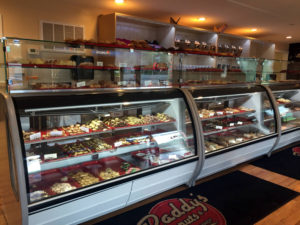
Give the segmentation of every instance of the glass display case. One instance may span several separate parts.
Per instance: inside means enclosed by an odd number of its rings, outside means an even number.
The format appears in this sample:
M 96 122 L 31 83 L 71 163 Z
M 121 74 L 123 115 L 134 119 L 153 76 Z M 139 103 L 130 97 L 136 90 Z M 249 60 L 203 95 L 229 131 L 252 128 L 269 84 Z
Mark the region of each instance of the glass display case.
M 257 59 L 253 58 L 243 58 L 237 57 L 205 55 L 187 54 L 182 59 L 182 70 L 181 85 L 184 87 L 191 86 L 214 85 L 219 85 L 237 83 L 252 83 L 256 81 L 256 75 Z
M 127 45 L 121 45 L 117 43 L 96 43 L 71 41 L 67 42 L 56 42 L 15 38 L 2 38 L 4 53 L 0 58 L 2 75 L 1 80 L 6 81 L 8 91 L 15 93 L 33 90 L 37 91 L 46 90 L 60 90 L 66 91 L 76 89 L 108 89 L 123 88 L 128 89 L 137 88 L 180 87 L 222 84 L 283 81 L 287 79 L 287 61 L 281 60 L 271 60 L 255 58 L 244 58 L 234 54 L 223 54 L 212 51 L 194 51 L 180 48 L 158 49 L 149 44 Z
M 1 39 L 5 50 L 5 61 L 3 66 L 6 68 L 6 78 L 10 91 L 25 90 L 36 90 L 98 88 L 107 88 L 166 87 L 172 85 L 171 68 L 173 57 L 167 52 L 150 50 L 143 48 L 132 48 L 106 44 L 71 42 L 56 42 L 33 40 L 10 38 Z
M 185 98 L 181 90 L 169 89 L 164 91 L 154 90 L 147 92 L 118 92 L 106 94 L 79 94 L 73 95 L 65 94 L 41 96 L 19 97 L 14 98 L 22 140 L 28 199 L 29 204 L 38 207 L 45 200 L 51 201 L 57 195 L 71 194 L 75 191 L 84 191 L 94 185 L 96 188 L 106 183 L 130 177 L 149 171 L 153 171 L 157 168 L 171 166 L 179 162 L 196 156 L 193 126 L 187 127 L 186 123 L 192 124 L 190 111 L 185 102 Z
M 276 129 L 276 124 L 273 110 L 271 106 L 270 99 L 267 93 L 263 87 L 254 85 L 244 86 L 236 86 L 232 85 L 212 89 L 208 88 L 196 89 L 197 88 L 189 89 L 196 103 L 198 110 L 198 114 L 200 118 L 202 125 L 205 144 L 205 151 L 207 155 L 212 155 L 215 153 L 220 153 L 235 147 L 241 147 L 241 145 L 250 143 L 264 138 L 275 133 Z
M 269 85 L 270 88 L 276 100 L 278 109 L 280 115 L 281 121 L 281 130 L 283 131 L 287 131 L 299 128 L 300 124 L 300 83 L 298 82 L 292 82 L 294 83 L 284 84 L 273 84 Z

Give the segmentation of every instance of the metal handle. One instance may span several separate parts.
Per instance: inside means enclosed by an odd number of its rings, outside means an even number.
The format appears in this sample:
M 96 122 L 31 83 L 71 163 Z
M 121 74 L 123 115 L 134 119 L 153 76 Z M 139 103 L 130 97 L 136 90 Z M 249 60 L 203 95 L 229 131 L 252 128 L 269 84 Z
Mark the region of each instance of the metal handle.
M 181 89 L 181 90 L 185 95 L 187 98 L 188 105 L 190 106 L 191 111 L 194 122 L 196 139 L 197 143 L 198 161 L 196 166 L 190 179 L 187 184 L 190 187 L 195 185 L 195 182 L 198 176 L 202 170 L 204 164 L 205 156 L 204 151 L 205 147 L 204 143 L 204 139 L 201 122 L 197 112 L 198 110 L 193 98 L 190 92 L 186 89 Z
M 275 142 L 267 154 L 268 156 L 269 157 L 270 157 L 274 149 L 275 149 L 279 142 L 281 138 L 281 119 L 280 114 L 278 109 L 276 100 L 270 88 L 264 85 L 259 85 L 261 86 L 265 89 L 271 102 L 271 104 L 273 108 L 276 122 L 276 126 L 277 138 Z

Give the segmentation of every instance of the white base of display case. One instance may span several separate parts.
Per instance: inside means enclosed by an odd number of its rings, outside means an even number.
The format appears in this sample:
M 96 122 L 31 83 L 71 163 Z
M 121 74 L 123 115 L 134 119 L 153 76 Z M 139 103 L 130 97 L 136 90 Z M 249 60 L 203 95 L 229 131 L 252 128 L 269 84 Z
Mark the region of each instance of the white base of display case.
M 233 167 L 237 165 L 250 160 L 268 153 L 271 148 L 275 142 L 276 138 L 276 137 L 270 139 L 248 145 L 244 147 L 215 156 L 208 158 L 205 160 L 203 169 L 201 173 L 198 177 L 197 179 L 203 178 L 216 173 Z
M 278 144 L 275 149 L 279 149 L 286 146 L 298 141 L 300 141 L 300 130 L 296 130 L 294 131 L 289 133 L 283 134 L 282 135 Z
M 183 184 L 187 183 L 191 177 L 196 165 L 196 162 L 193 162 L 180 166 L 144 177 L 133 181 L 133 185 L 131 194 L 128 203 L 128 205 L 135 203 L 163 192 L 176 187 Z

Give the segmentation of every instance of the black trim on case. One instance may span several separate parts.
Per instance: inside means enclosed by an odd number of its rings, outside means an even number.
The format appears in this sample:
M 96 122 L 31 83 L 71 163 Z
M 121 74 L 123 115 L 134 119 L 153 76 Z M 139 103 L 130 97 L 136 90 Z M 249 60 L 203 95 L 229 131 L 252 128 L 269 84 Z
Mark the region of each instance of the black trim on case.
M 43 108 L 60 107 L 64 107 L 78 105 L 105 104 L 119 102 L 146 101 L 178 98 L 182 98 L 183 94 L 177 89 L 159 89 L 157 90 L 133 91 L 125 91 L 106 93 L 97 92 L 91 93 L 73 93 L 71 96 L 68 92 L 67 94 L 61 93 L 56 95 L 36 96 L 38 95 L 27 96 L 13 97 L 16 106 L 18 110 L 26 109 Z

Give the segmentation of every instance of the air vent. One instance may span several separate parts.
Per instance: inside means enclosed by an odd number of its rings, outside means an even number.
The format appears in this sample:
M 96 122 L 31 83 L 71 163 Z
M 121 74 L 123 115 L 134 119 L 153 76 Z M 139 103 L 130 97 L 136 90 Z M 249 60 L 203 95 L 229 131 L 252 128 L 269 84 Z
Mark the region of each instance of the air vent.
M 70 40 L 84 39 L 84 28 L 83 26 L 79 26 L 64 24 L 48 22 L 41 21 L 41 33 L 42 39 L 47 41 L 64 42 L 65 40 L 72 39 Z M 43 46 L 48 49 L 53 49 L 53 48 L 57 49 L 57 48 L 61 49 L 63 47 L 59 46 L 60 47 L 56 46 L 56 47 L 50 44 L 48 45 Z

